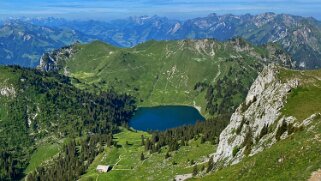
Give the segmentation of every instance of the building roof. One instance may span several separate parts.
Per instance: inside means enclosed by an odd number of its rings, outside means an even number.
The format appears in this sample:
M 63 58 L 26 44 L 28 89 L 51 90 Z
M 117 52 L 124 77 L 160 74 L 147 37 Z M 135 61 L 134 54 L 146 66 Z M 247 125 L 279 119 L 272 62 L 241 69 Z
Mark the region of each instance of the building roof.
M 104 171 L 102 172 L 107 172 L 109 168 L 109 165 L 98 165 L 96 169 L 97 170 Z

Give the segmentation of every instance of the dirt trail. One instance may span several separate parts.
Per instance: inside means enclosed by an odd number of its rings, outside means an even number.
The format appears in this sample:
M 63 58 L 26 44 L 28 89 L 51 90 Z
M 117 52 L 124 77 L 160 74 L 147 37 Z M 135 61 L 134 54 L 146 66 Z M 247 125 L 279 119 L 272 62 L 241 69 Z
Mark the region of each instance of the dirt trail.
M 215 83 L 217 79 L 218 79 L 221 74 L 221 66 L 219 61 L 218 67 L 218 71 L 216 75 L 213 80 L 213 83 Z
M 193 177 L 192 174 L 185 174 L 183 175 L 176 175 L 175 178 L 176 181 L 183 181 Z

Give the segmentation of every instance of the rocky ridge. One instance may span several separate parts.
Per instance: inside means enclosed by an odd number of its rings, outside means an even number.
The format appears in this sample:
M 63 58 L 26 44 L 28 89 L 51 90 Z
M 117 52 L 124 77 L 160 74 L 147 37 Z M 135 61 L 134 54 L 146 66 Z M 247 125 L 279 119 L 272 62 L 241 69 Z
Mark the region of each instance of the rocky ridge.
M 59 65 L 60 61 L 63 61 L 68 59 L 73 56 L 72 55 L 76 53 L 76 50 L 74 45 L 79 44 L 79 42 L 76 42 L 75 44 L 68 46 L 63 47 L 59 49 L 49 52 L 45 53 L 41 56 L 39 65 L 36 67 L 39 69 L 48 72 L 53 71 L 57 71 L 61 69 L 62 67 Z M 64 75 L 68 75 L 68 71 L 64 71 Z
M 294 117 L 281 117 L 280 119 L 281 114 L 280 110 L 282 109 L 285 103 L 287 95 L 291 90 L 299 86 L 300 83 L 298 79 L 291 79 L 285 82 L 280 81 L 277 76 L 280 68 L 274 65 L 269 65 L 263 70 L 252 85 L 245 100 L 236 110 L 231 117 L 230 123 L 223 131 L 220 136 L 219 144 L 216 152 L 214 156 L 214 161 L 224 165 L 235 164 L 239 162 L 244 156 L 249 155 L 251 156 L 274 144 L 277 140 L 276 135 L 279 127 L 281 127 L 284 122 L 287 124 L 293 123 L 295 119 Z M 287 136 L 283 135 L 282 140 Z M 298 127 L 301 125 L 294 125 Z

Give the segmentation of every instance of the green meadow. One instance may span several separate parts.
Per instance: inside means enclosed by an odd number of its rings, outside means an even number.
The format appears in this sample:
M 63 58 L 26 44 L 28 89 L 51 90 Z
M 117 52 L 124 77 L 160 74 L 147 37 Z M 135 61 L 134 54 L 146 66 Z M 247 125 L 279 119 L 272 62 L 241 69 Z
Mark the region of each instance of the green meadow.
M 87 171 L 79 180 L 135 180 L 139 181 L 142 180 L 172 180 L 176 175 L 192 173 L 193 165 L 190 163 L 192 159 L 201 169 L 201 165 L 206 164 L 209 155 L 215 152 L 215 146 L 209 143 L 200 144 L 200 140 L 192 140 L 189 142 L 189 146 L 182 146 L 178 151 L 170 152 L 171 157 L 165 159 L 168 147 L 162 148 L 160 153 L 148 153 L 141 144 L 141 134 L 146 138 L 150 136 L 148 133 L 139 131 L 127 130 L 123 129 L 121 133 L 114 135 L 115 141 L 119 142 L 117 147 L 107 147 L 104 152 L 98 155 Z M 111 165 L 113 166 L 112 170 L 107 173 L 98 173 L 96 170 L 97 165 Z M 146 156 L 144 160 L 139 159 L 142 153 Z

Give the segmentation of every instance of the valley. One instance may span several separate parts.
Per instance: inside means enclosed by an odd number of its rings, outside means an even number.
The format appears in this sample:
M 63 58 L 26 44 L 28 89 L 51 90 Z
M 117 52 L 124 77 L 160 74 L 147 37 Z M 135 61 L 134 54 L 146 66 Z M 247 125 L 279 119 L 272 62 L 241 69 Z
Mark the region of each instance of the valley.
M 250 99 L 256 100 L 244 108 L 242 104 L 233 115 L 229 124 L 221 134 L 220 139 L 231 140 L 227 143 L 222 140 L 217 144 L 201 140 L 204 135 L 200 134 L 187 142 L 179 142 L 180 146 L 176 151 L 171 151 L 169 146 L 161 147 L 159 151 L 148 150 L 142 143 L 142 134 L 145 140 L 154 138 L 154 134 L 125 128 L 121 128 L 121 132 L 114 135 L 113 138 L 117 145 L 104 148 L 93 161 L 86 172 L 81 176 L 79 180 L 103 180 L 110 179 L 125 180 L 129 179 L 136 180 L 148 179 L 155 180 L 170 180 L 175 177 L 185 176 L 193 180 L 230 180 L 236 177 L 240 180 L 261 180 L 262 178 L 272 180 L 305 180 L 311 177 L 312 173 L 320 168 L 321 160 L 319 156 L 320 109 L 319 100 L 313 95 L 320 94 L 320 70 L 306 71 L 291 70 L 275 66 L 270 66 L 265 68 L 254 82 L 245 101 Z M 270 116 L 268 104 L 275 104 L 274 100 L 264 101 L 269 96 L 275 97 L 283 103 L 274 118 L 264 119 Z M 237 152 L 227 148 L 221 149 L 225 144 L 234 144 L 238 137 L 244 137 L 243 141 L 249 139 L 251 144 L 239 142 L 240 146 Z M 221 154 L 220 150 L 231 156 L 214 163 L 208 173 L 209 161 L 213 155 L 215 161 Z M 97 165 L 113 165 L 112 170 L 106 173 L 99 173 L 95 172 Z M 239 114 L 238 111 L 242 111 L 246 119 L 235 124 L 235 115 Z M 263 133 L 264 127 L 257 127 L 255 121 L 265 126 L 264 120 L 270 122 L 267 131 Z M 284 86 L 286 91 L 284 95 L 283 88 L 273 88 L 275 92 L 269 92 L 270 87 Z M 259 90 L 264 92 L 255 92 L 255 98 L 251 97 L 253 90 Z M 297 83 L 290 87 L 286 85 L 293 80 Z M 256 114 L 260 116 L 246 122 L 247 116 L 252 119 Z M 231 131 L 229 135 L 224 136 L 226 131 Z M 261 90 L 257 85 L 266 87 Z M 236 125 L 234 131 L 230 127 Z M 265 90 L 272 95 L 266 94 Z M 259 106 L 254 109 L 253 106 Z M 245 135 L 254 135 L 249 137 Z M 252 130 L 251 134 L 247 133 Z
M 39 4 L 46 16 L 9 17 L 2 19 L 4 11 L 0 9 L 0 180 L 47 181 L 94 181 L 115 180 L 119 181 L 218 180 L 226 181 L 235 180 L 245 181 L 258 180 L 280 181 L 287 180 L 307 180 L 312 181 L 320 179 L 321 159 L 321 22 L 315 18 L 286 14 L 265 13 L 243 14 L 244 10 L 234 14 L 216 14 L 178 19 L 156 16 L 135 16 L 107 21 L 105 16 L 92 20 L 87 14 L 91 11 L 105 11 L 104 7 L 97 7 L 94 0 L 68 3 L 55 2 Z M 64 18 L 61 8 L 65 11 L 73 9 L 76 18 Z M 163 1 L 156 7 L 167 7 L 169 2 Z M 101 6 L 105 3 L 117 4 L 117 1 L 109 2 L 98 2 Z M 114 7 L 107 10 L 125 13 Z M 16 13 L 33 11 L 20 9 Z M 58 12 L 50 18 L 51 10 Z M 174 14 L 183 12 L 178 7 Z M 2 7 L 11 3 L 0 3 Z M 87 15 L 76 16 L 76 12 Z M 313 2 L 317 9 L 319 2 Z M 196 6 L 196 1 L 189 6 Z M 195 7 L 195 14 L 199 9 Z
M 239 144 L 249 148 L 245 148 L 239 147 L 238 153 L 227 148 L 223 149 L 224 152 L 230 152 L 231 157 L 214 163 L 215 172 L 211 174 L 207 174 L 208 163 L 208 158 L 214 154 L 214 160 L 217 160 L 217 156 L 221 155 L 217 146 L 210 146 L 207 142 L 201 143 L 198 139 L 190 140 L 189 145 L 180 147 L 178 151 L 170 152 L 173 156 L 174 164 L 168 163 L 167 159 L 163 160 L 155 161 L 156 158 L 163 157 L 166 152 L 166 148 L 157 153 L 148 153 L 144 152 L 144 148 L 138 146 L 139 150 L 130 156 L 137 154 L 135 163 L 139 163 L 139 156 L 143 151 L 146 161 L 140 166 L 135 165 L 133 168 L 122 172 L 119 176 L 117 169 L 112 170 L 108 173 L 98 175 L 93 171 L 96 165 L 81 179 L 86 180 L 95 177 L 101 179 L 113 178 L 114 173 L 119 178 L 126 180 L 127 175 L 134 180 L 139 180 L 144 178 L 148 178 L 154 180 L 168 180 L 176 175 L 186 175 L 190 177 L 195 167 L 199 170 L 192 180 L 232 180 L 237 177 L 240 180 L 303 180 L 307 180 L 312 176 L 312 172 L 316 171 L 320 168 L 321 160 L 319 157 L 320 149 L 320 110 L 319 99 L 312 95 L 320 94 L 320 70 L 310 71 L 297 71 L 271 66 L 262 71 L 261 75 L 266 75 L 266 71 L 271 70 L 276 79 L 268 79 L 273 82 L 267 82 L 259 77 L 257 80 L 262 86 L 268 86 L 262 91 L 269 90 L 269 86 L 277 86 L 279 81 L 285 86 L 290 80 L 295 80 L 299 82 L 295 87 L 287 87 L 287 92 L 286 97 L 282 101 L 284 104 L 276 115 L 275 119 L 266 119 L 266 121 L 276 121 L 269 124 L 267 131 L 262 133 L 263 128 L 256 130 L 252 128 L 256 125 L 252 121 L 263 121 L 265 116 L 272 116 L 267 112 L 262 111 L 262 118 L 259 117 L 244 124 L 239 132 L 234 130 L 230 135 L 224 138 L 224 132 L 231 130 L 229 127 L 235 124 L 232 116 L 230 124 L 223 132 L 220 139 L 231 139 L 228 144 L 232 144 L 238 136 L 253 135 L 253 137 L 244 138 L 244 140 L 251 139 L 251 144 L 249 147 L 242 143 Z M 136 144 L 131 145 L 131 139 L 128 138 L 119 142 L 123 142 L 122 147 L 128 148 L 131 152 L 134 145 L 141 145 L 141 139 L 142 131 L 137 134 Z M 187 156 L 183 157 L 195 160 L 194 164 L 189 163 L 176 157 L 188 148 L 188 155 L 194 155 L 190 158 Z M 259 102 L 268 95 L 258 93 L 257 101 L 250 103 L 262 106 Z M 150 166 L 141 172 L 140 168 L 149 161 L 156 165 Z M 282 93 L 282 88 L 276 90 L 271 96 L 279 97 Z M 252 114 L 253 109 L 249 106 L 243 110 L 246 115 Z M 108 155 L 110 156 L 116 154 L 107 151 L 105 164 L 110 163 Z M 98 156 L 96 164 L 102 164 L 105 162 Z M 122 134 L 129 134 L 125 131 L 114 139 L 124 138 Z M 173 173 L 167 172 L 166 169 L 172 166 Z M 220 140 L 218 148 L 225 144 L 224 141 Z M 117 154 L 124 155 L 123 151 L 116 151 Z M 252 85 L 251 91 L 259 88 Z M 253 130 L 251 135 L 245 132 Z M 164 166 L 160 169 L 155 169 L 160 165 Z M 196 149 L 194 154 L 193 148 L 196 143 Z M 125 140 L 128 140 L 128 145 L 126 146 Z M 117 156 L 114 156 L 114 160 L 118 160 Z M 136 134 L 134 130 L 130 134 Z M 254 136 L 260 136 L 259 140 Z M 210 150 L 206 152 L 208 145 Z M 146 139 L 149 135 L 144 135 Z M 282 129 L 282 125 L 287 125 L 283 128 Z M 176 170 L 177 166 L 181 169 Z M 309 99 L 310 96 L 315 99 Z M 237 133 L 236 137 L 232 135 Z M 251 97 L 250 93 L 247 97 Z M 147 175 L 143 174 L 147 171 Z M 162 174 L 161 178 L 158 174 Z M 136 137 L 133 135 L 130 138 Z
M 320 108 L 319 99 L 320 70 L 292 70 L 284 67 L 291 67 L 292 61 L 290 57 L 276 46 L 270 45 L 260 47 L 254 46 L 241 39 L 234 39 L 227 42 L 222 42 L 206 39 L 200 40 L 150 42 L 131 48 L 121 49 L 96 41 L 89 44 L 77 44 L 54 51 L 43 56 L 38 70 L 30 70 L 17 67 L 2 67 L 2 73 L 1 100 L 8 103 L 2 105 L 2 123 L 8 136 L 11 124 L 20 124 L 21 120 L 26 121 L 27 125 L 14 128 L 29 142 L 23 142 L 31 148 L 23 151 L 21 156 L 9 149 L 1 152 L 17 157 L 23 157 L 25 161 L 14 166 L 28 180 L 41 179 L 55 175 L 65 179 L 96 180 L 116 179 L 125 180 L 170 180 L 176 178 L 215 180 L 229 180 L 239 174 L 245 172 L 239 180 L 253 178 L 259 179 L 260 169 L 270 168 L 271 174 L 265 174 L 264 178 L 291 180 L 295 178 L 306 179 L 319 168 L 320 160 L 316 156 L 318 152 L 319 112 Z M 138 106 L 173 105 L 182 105 L 199 106 L 207 120 L 193 124 L 161 131 L 146 132 L 133 129 L 129 119 L 134 115 L 136 100 L 125 93 L 135 95 Z M 88 97 L 97 103 L 87 105 L 92 107 L 77 107 L 87 116 L 77 117 L 72 109 L 63 109 L 68 105 L 75 104 L 75 99 L 86 104 L 78 94 Z M 10 123 L 7 115 L 6 111 L 15 111 L 20 106 L 22 118 Z M 52 108 L 51 101 L 62 116 L 57 118 L 59 125 L 47 115 L 52 115 L 47 108 Z M 109 165 L 112 169 L 106 173 L 98 173 L 96 169 L 98 165 Z M 219 112 L 219 102 L 228 107 L 240 105 L 227 112 Z M 76 168 L 67 175 L 60 174 L 59 164 L 63 168 Z M 15 149 L 20 140 L 7 141 L 3 139 L 1 144 L 9 144 Z M 244 94 L 231 91 L 234 85 L 243 86 Z M 109 117 L 108 113 L 115 114 L 108 119 L 119 119 L 111 123 L 105 122 L 103 117 Z M 123 105 L 119 113 L 111 113 L 112 107 L 116 107 Z M 224 102 L 225 96 L 232 96 L 235 102 Z M 101 104 L 111 104 L 107 111 L 102 110 Z M 11 97 L 20 97 L 22 102 L 12 102 Z M 291 171 L 291 174 L 277 173 L 283 169 Z M 117 92 L 121 99 L 107 102 L 117 98 L 113 91 Z M 75 163 L 71 162 L 62 163 L 66 159 L 73 159 Z M 93 117 L 99 118 L 101 122 L 96 124 Z M 87 147 L 89 143 L 94 143 L 96 147 Z M 69 95 L 67 100 L 59 95 Z M 1 172 L 12 174 L 9 169 Z M 23 91 L 18 91 L 20 86 L 25 87 Z M 51 125 L 57 125 L 59 129 L 54 129 Z M 2 175 L 3 179 L 13 175 Z M 214 103 L 215 113 L 210 106 Z M 302 168 L 307 168 L 303 175 Z M 118 101 L 126 101 L 119 105 Z M 44 117 L 50 118 L 45 122 Z M 148 128 L 136 127 L 143 130 Z M 86 165 L 80 166 L 83 161 Z M 197 112 L 195 108 L 189 107 Z

